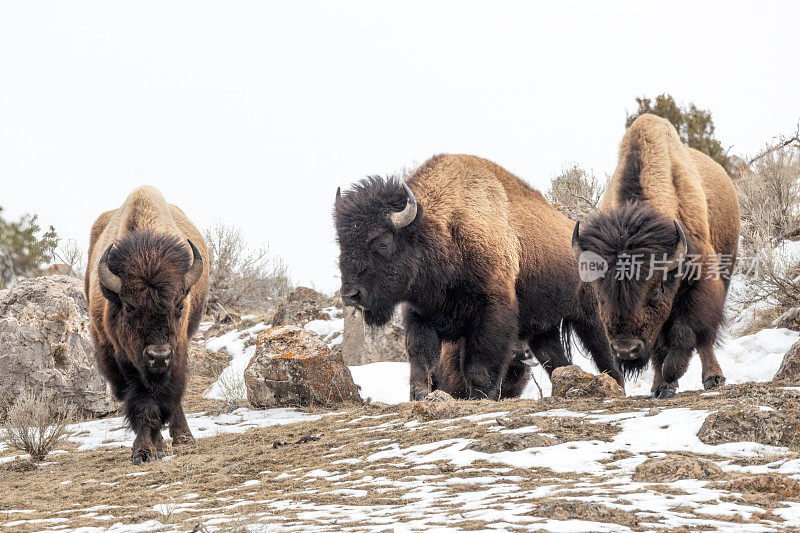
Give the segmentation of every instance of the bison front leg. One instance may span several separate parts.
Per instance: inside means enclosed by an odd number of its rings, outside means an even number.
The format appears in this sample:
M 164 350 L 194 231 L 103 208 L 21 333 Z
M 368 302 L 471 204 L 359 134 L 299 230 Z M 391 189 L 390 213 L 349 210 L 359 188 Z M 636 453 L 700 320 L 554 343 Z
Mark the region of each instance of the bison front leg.
M 696 337 L 692 329 L 681 321 L 676 321 L 669 329 L 666 338 L 660 335 L 655 345 L 652 362 L 654 370 L 654 380 L 651 391 L 654 398 L 661 399 L 667 399 L 675 396 L 678 386 L 678 380 L 685 374 L 696 343 Z
M 419 401 L 437 387 L 434 369 L 439 359 L 441 351 L 441 341 L 435 330 L 422 322 L 418 316 L 412 311 L 407 311 L 405 319 L 406 336 L 405 341 L 410 363 L 410 375 L 409 384 L 411 401 Z
M 136 465 L 159 458 L 159 444 L 162 444 L 160 432 L 163 425 L 161 409 L 155 399 L 144 390 L 137 390 L 130 393 L 126 398 L 125 404 L 127 416 L 131 426 L 136 435 L 132 449 L 132 463 Z
M 723 386 L 726 380 L 715 355 L 712 345 L 698 347 L 698 353 L 701 359 L 703 384 L 705 389 L 709 389 Z
M 195 440 L 191 432 L 187 422 L 185 416 L 181 403 L 179 402 L 172 408 L 169 426 L 169 431 L 173 446 L 178 445 L 186 445 L 193 444 Z
M 509 302 L 505 304 L 490 304 L 475 322 L 469 335 L 465 340 L 464 374 L 471 399 L 485 399 L 498 400 L 501 394 L 501 385 L 513 356 L 513 346 L 518 336 L 518 320 L 516 304 Z

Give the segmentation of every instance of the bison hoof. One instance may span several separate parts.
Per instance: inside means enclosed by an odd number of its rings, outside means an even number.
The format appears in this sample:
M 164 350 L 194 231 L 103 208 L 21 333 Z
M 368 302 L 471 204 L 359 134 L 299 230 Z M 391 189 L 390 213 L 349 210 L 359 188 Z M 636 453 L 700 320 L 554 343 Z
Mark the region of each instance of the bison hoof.
M 652 393 L 652 397 L 656 399 L 668 399 L 674 397 L 676 394 L 677 387 L 673 385 L 663 385 L 654 389 Z
M 139 449 L 141 450 L 134 450 L 132 456 L 132 465 L 138 465 L 144 462 L 148 462 L 153 460 L 158 457 L 156 453 L 155 456 L 152 450 Z
M 195 443 L 194 437 L 190 434 L 184 434 L 180 435 L 173 436 L 172 443 L 173 446 L 178 446 L 191 445 Z
M 726 377 L 719 375 L 714 375 L 704 379 L 703 384 L 705 389 L 711 389 L 723 386 L 726 381 Z

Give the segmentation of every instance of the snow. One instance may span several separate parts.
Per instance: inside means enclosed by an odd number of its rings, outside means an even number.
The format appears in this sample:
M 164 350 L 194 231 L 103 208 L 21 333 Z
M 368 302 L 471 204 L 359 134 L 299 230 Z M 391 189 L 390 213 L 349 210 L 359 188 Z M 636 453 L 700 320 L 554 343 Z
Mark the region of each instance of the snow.
M 246 390 L 244 384 L 244 371 L 255 353 L 256 345 L 245 346 L 246 342 L 255 338 L 259 332 L 264 331 L 270 327 L 265 324 L 259 324 L 242 331 L 234 330 L 219 337 L 213 338 L 206 342 L 206 349 L 210 352 L 225 350 L 232 358 L 230 363 L 204 394 L 204 397 L 211 399 L 229 400 L 246 399 Z
M 726 340 L 716 351 L 717 358 L 729 384 L 738 384 L 753 381 L 769 381 L 776 373 L 786 352 L 800 337 L 798 332 L 781 328 L 763 329 L 752 335 Z M 391 404 L 408 401 L 409 364 L 402 362 L 381 362 L 350 367 L 355 383 L 362 387 L 362 397 L 369 397 L 373 400 Z M 533 377 L 522 394 L 523 398 L 538 399 L 540 395 L 537 386 L 537 382 L 545 397 L 551 395 L 551 384 L 545 370 L 539 365 L 531 369 Z M 694 354 L 686 373 L 679 381 L 679 390 L 698 390 L 703 389 L 700 357 Z M 652 369 L 648 368 L 637 379 L 626 382 L 626 392 L 628 396 L 649 395 L 653 376 Z M 575 343 L 573 347 L 573 363 L 589 372 L 596 373 L 597 369 L 581 347 Z

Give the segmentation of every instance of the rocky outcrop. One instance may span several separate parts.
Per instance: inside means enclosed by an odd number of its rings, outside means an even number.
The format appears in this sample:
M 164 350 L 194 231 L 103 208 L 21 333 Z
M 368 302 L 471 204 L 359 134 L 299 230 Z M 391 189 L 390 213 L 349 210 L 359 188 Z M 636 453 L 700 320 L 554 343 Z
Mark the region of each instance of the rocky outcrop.
M 341 347 L 343 359 L 349 365 L 361 365 L 376 362 L 387 361 L 402 362 L 407 361 L 405 349 L 405 332 L 402 323 L 402 306 L 398 306 L 390 323 L 383 327 L 371 327 L 366 325 L 361 312 L 352 307 L 344 307 L 344 335 Z
M 594 375 L 583 370 L 575 364 L 554 369 L 551 376 L 552 392 L 553 397 L 575 398 L 586 397 L 624 397 L 625 393 L 616 381 L 606 373 Z
M 8 403 L 12 403 L 25 391 L 52 390 L 58 398 L 75 406 L 80 413 L 90 416 L 102 416 L 116 410 L 117 405 L 105 381 L 96 369 L 93 344 L 90 337 L 88 313 L 81 281 L 72 277 L 57 275 L 22 280 L 11 288 L 0 292 L 0 393 Z
M 785 354 L 779 369 L 773 379 L 773 381 L 779 381 L 795 383 L 800 381 L 800 340 L 790 347 L 790 349 Z
M 328 298 L 324 295 L 306 287 L 298 287 L 289 294 L 278 306 L 270 321 L 273 326 L 290 325 L 302 327 L 313 320 L 326 320 L 330 317 L 324 310 L 336 305 L 336 298 Z
M 255 354 L 244 373 L 248 401 L 256 408 L 269 408 L 285 406 L 330 406 L 347 402 L 361 402 L 358 390 L 347 367 L 340 357 L 330 353 L 327 347 L 317 335 L 295 326 L 284 326 L 271 329 L 259 335 Z

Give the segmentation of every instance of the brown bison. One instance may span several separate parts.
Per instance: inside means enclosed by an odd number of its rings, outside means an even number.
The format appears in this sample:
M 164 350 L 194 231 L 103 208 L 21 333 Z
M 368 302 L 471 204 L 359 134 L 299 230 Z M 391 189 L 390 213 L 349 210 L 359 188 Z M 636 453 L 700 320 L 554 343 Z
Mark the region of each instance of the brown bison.
M 136 464 L 163 456 L 162 426 L 168 424 L 173 444 L 185 444 L 193 441 L 181 404 L 188 376 L 187 364 L 189 341 L 198 326 L 206 302 L 208 285 L 208 257 L 204 240 L 196 228 L 178 207 L 168 204 L 157 189 L 145 186 L 134 190 L 119 209 L 103 213 L 93 225 L 90 237 L 89 259 L 85 279 L 85 291 L 89 308 L 91 329 L 99 369 L 111 386 L 115 396 L 124 402 L 127 419 L 136 435 L 131 460 Z
M 574 331 L 591 353 L 599 369 L 622 381 L 597 314 L 597 307 L 592 291 L 582 285 L 569 244 L 573 224 L 524 182 L 492 162 L 470 155 L 437 155 L 426 162 L 404 183 L 397 179 L 367 178 L 343 194 L 337 191 L 334 216 L 339 247 L 343 302 L 362 309 L 367 325 L 385 325 L 397 304 L 405 301 L 406 344 L 411 363 L 410 396 L 414 401 L 440 385 L 440 376 L 450 376 L 446 380 L 459 396 L 494 399 L 521 392 L 527 375 L 519 357 L 513 357 L 521 338 L 548 371 L 570 363 L 562 332 Z M 437 372 L 443 341 L 455 343 L 441 360 L 446 367 Z
M 703 385 L 708 389 L 723 384 L 725 378 L 712 350 L 724 315 L 724 304 L 737 252 L 740 226 L 738 202 L 731 180 L 722 167 L 707 156 L 682 144 L 677 132 L 669 121 L 652 115 L 642 115 L 634 121 L 622 140 L 618 165 L 598 211 L 583 224 L 576 225 L 573 234 L 573 251 L 582 264 L 598 258 L 610 267 L 604 276 L 590 282 L 597 295 L 601 318 L 621 368 L 628 374 L 640 372 L 652 361 L 654 371 L 653 396 L 667 399 L 675 394 L 678 379 L 684 374 L 694 350 L 700 352 Z

